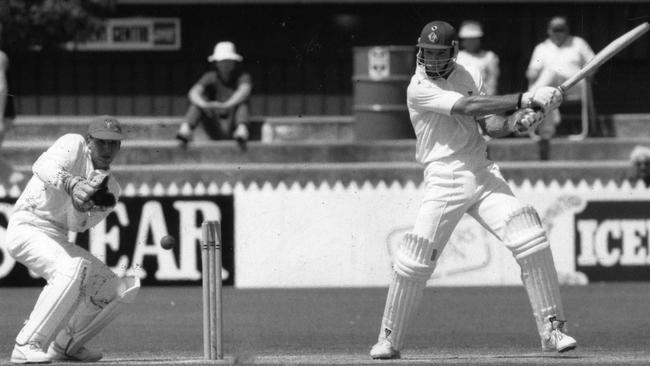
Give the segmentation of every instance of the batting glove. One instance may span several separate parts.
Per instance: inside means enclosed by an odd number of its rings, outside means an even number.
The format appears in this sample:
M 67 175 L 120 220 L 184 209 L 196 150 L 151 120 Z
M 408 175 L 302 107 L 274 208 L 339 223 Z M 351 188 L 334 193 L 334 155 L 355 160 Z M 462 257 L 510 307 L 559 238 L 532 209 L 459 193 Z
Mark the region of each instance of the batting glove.
M 511 131 L 519 133 L 527 133 L 536 129 L 539 124 L 544 120 L 545 114 L 543 110 L 535 110 L 531 108 L 524 108 L 517 111 L 508 117 L 508 125 Z
M 545 86 L 522 94 L 522 99 L 520 107 L 525 108 L 542 108 L 546 114 L 547 113 L 559 107 L 563 100 L 563 96 L 560 90 L 554 87 Z

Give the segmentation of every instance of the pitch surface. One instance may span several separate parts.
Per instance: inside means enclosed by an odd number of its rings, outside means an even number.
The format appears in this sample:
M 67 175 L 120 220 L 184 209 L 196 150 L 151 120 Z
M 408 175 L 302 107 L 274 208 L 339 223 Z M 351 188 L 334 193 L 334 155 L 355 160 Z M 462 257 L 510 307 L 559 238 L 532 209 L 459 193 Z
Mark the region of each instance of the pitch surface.
M 523 287 L 454 288 L 428 288 L 416 319 L 408 334 L 402 361 L 372 361 L 367 355 L 376 338 L 387 289 L 332 289 L 224 290 L 224 349 L 229 363 L 265 365 L 363 365 L 368 364 L 395 365 L 461 365 L 465 364 L 482 365 L 645 365 L 650 364 L 650 283 L 625 283 L 561 288 L 569 320 L 569 332 L 578 339 L 579 347 L 576 351 L 561 355 L 542 352 Z M 142 288 L 135 303 L 89 345 L 104 352 L 105 358 L 101 363 L 129 365 L 206 364 L 202 360 L 201 287 Z M 0 365 L 8 365 L 15 336 L 38 296 L 39 288 L 1 289 L 0 294 Z

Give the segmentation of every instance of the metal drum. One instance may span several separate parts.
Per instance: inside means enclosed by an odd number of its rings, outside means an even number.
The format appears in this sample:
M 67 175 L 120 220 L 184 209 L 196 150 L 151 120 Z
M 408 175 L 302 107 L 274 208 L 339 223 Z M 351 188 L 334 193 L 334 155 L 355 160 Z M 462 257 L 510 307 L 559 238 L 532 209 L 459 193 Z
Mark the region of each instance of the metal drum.
M 353 77 L 355 134 L 357 140 L 407 139 L 415 137 L 409 118 L 406 103 L 406 89 L 415 68 L 415 46 L 376 46 L 372 47 L 354 47 Z

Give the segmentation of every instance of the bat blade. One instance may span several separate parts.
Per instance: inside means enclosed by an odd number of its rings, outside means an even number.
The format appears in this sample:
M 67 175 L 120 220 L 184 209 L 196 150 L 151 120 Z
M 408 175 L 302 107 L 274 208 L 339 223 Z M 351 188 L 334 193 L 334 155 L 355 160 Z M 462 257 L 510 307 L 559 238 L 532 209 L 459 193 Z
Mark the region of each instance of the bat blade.
M 599 67 L 644 34 L 650 29 L 650 24 L 645 22 L 617 38 L 599 52 L 578 72 L 564 82 L 558 87 L 563 93 L 584 78 L 593 72 Z

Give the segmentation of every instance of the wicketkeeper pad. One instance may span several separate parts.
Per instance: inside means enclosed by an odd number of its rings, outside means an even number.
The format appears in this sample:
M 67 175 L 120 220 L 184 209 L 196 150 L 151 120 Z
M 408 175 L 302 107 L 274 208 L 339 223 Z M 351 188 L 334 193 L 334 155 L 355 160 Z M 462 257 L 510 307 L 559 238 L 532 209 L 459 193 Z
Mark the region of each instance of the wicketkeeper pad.
M 427 281 L 433 273 L 437 259 L 437 251 L 432 242 L 424 238 L 411 234 L 407 234 L 399 248 L 395 253 L 393 266 L 394 272 L 387 297 L 379 339 L 388 339 L 396 350 L 400 349 L 403 343 L 404 332 L 421 300 L 422 294 Z
M 504 236 L 504 241 L 511 251 L 521 268 L 521 278 L 528 294 L 540 336 L 545 333 L 545 319 L 549 316 L 556 316 L 558 320 L 565 320 L 559 289 L 558 278 L 548 240 L 540 219 L 534 208 L 530 206 L 524 206 L 511 214 L 507 220 Z
M 85 258 L 73 258 L 61 264 L 51 279 L 42 291 L 28 319 L 16 338 L 16 343 L 20 345 L 31 343 L 37 343 L 43 347 L 47 346 L 51 339 L 56 333 L 68 320 L 76 309 L 79 303 L 90 264 Z
M 118 279 L 118 296 L 111 301 L 103 308 L 98 308 L 93 303 L 88 303 L 84 306 L 80 306 L 80 311 L 74 315 L 66 327 L 60 331 L 55 340 L 55 344 L 64 354 L 74 354 L 85 344 L 109 324 L 121 311 L 124 305 L 134 301 L 140 288 L 140 281 L 137 277 L 129 276 Z

